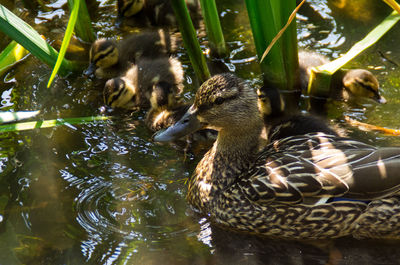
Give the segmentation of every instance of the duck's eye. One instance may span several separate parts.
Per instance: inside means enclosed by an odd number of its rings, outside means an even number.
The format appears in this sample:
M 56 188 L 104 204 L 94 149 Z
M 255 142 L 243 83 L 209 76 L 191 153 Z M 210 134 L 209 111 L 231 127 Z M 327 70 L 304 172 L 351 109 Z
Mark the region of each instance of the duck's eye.
M 223 103 L 224 102 L 224 98 L 220 97 L 217 97 L 214 102 L 215 104 L 219 105 Z

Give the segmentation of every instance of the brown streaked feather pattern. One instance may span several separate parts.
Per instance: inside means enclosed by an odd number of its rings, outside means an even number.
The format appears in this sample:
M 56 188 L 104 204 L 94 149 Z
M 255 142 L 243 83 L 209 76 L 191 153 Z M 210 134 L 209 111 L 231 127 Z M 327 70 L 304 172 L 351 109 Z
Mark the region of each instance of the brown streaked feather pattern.
M 393 237 L 382 223 L 374 235 L 368 232 L 373 224 L 371 215 L 378 214 L 382 220 L 389 214 L 391 219 L 396 220 L 400 219 L 400 206 L 386 212 L 377 205 L 392 205 L 397 198 L 378 200 L 374 201 L 369 204 L 361 201 L 337 201 L 319 204 L 309 198 L 332 197 L 339 197 L 365 199 L 374 199 L 376 194 L 371 192 L 375 189 L 375 185 L 365 189 L 363 194 L 357 193 L 358 187 L 352 183 L 364 177 L 364 167 L 371 169 L 378 166 L 374 155 L 379 154 L 383 157 L 394 159 L 400 159 L 400 153 L 397 148 L 378 149 L 366 144 L 344 138 L 320 134 L 309 134 L 302 137 L 289 137 L 268 146 L 256 160 L 248 173 L 243 173 L 230 186 L 225 183 L 220 183 L 215 186 L 215 182 L 210 178 L 203 182 L 199 182 L 199 174 L 204 175 L 206 171 L 196 169 L 196 178 L 191 182 L 189 190 L 189 198 L 192 204 L 200 209 L 210 211 L 217 222 L 242 230 L 279 237 L 302 238 L 315 238 L 337 237 L 353 234 L 363 237 Z M 389 175 L 396 180 L 389 181 L 386 190 L 384 184 L 378 185 L 379 195 L 389 196 L 391 192 L 400 190 L 398 186 L 392 188 L 391 184 L 400 182 L 400 176 Z M 335 154 L 326 158 L 320 157 L 316 159 L 312 156 L 312 152 L 330 148 L 342 153 L 342 157 Z M 235 163 L 228 171 L 224 171 L 217 179 L 229 179 L 228 175 L 236 175 L 240 170 Z M 205 159 L 219 165 L 224 159 L 215 160 L 215 154 L 208 153 Z M 213 167 L 213 177 L 220 173 L 221 167 Z M 400 227 L 392 220 L 389 227 Z M 200 191 L 192 186 L 201 185 Z M 400 160 L 395 164 L 400 170 Z M 372 161 L 365 164 L 367 158 Z M 193 198 L 202 198 L 200 202 Z M 232 163 L 225 160 L 225 164 Z M 328 140 L 331 144 L 329 148 Z M 400 231 L 395 232 L 400 235 Z M 343 169 L 344 164 L 347 168 Z
M 189 184 L 187 197 L 190 203 L 213 221 L 238 230 L 275 237 L 295 239 L 317 239 L 347 236 L 375 238 L 400 238 L 400 207 L 399 203 L 400 179 L 400 148 L 390 147 L 378 148 L 350 139 L 319 133 L 292 136 L 274 141 L 259 153 L 261 131 L 263 122 L 257 111 L 257 99 L 254 92 L 241 80 L 230 74 L 222 74 L 214 77 L 204 83 L 197 92 L 191 111 L 185 114 L 186 118 L 196 119 L 209 127 L 216 127 L 220 131 L 217 140 L 199 163 Z

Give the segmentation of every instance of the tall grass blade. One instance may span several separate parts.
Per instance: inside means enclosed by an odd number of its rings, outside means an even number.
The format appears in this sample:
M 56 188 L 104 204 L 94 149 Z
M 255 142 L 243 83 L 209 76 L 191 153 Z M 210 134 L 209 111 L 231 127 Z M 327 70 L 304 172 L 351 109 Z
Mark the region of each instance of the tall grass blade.
M 302 0 L 302 1 L 295 9 L 289 17 L 287 22 L 286 24 L 278 33 L 273 39 L 264 52 L 261 58 L 260 62 L 262 62 L 265 58 L 267 54 L 268 54 L 270 50 L 276 42 L 283 34 L 286 30 L 291 24 L 293 20 L 296 16 L 296 14 L 305 1 L 306 0 Z M 297 51 L 297 46 L 296 49 Z
M 281 6 L 281 25 L 286 25 L 287 23 L 287 28 L 284 32 L 282 36 L 282 50 L 283 60 L 286 72 L 286 76 L 288 83 L 288 90 L 296 90 L 300 91 L 300 83 L 299 70 L 298 53 L 297 30 L 297 25 L 295 17 L 298 9 L 296 7 L 296 0 L 286 0 Z M 304 2 L 304 0 L 298 5 L 301 6 Z M 289 21 L 292 19 L 291 23 Z
M 26 49 L 30 51 L 32 54 L 51 67 L 55 65 L 57 58 L 58 52 L 47 43 L 33 28 L 18 17 L 2 5 L 0 3 L 0 31 L 1 31 L 20 44 Z M 83 68 L 80 64 L 64 59 L 61 65 L 60 71 L 63 76 L 71 71 L 81 70 Z
M 47 88 L 49 88 L 53 81 L 61 65 L 68 47 L 70 40 L 72 36 L 75 25 L 78 15 L 79 11 L 80 3 L 81 0 L 75 0 L 73 5 L 68 23 L 64 36 L 62 44 L 57 59 L 56 63 L 53 69 L 47 85 Z
M 96 40 L 96 36 L 93 29 L 90 16 L 87 8 L 86 1 L 84 0 L 79 0 L 80 4 L 78 14 L 77 21 L 75 25 L 75 32 L 78 37 L 84 41 L 90 43 L 94 42 Z M 75 0 L 68 0 L 69 10 L 73 10 L 74 1 Z
M 40 121 L 29 122 L 15 123 L 10 124 L 0 125 L 0 133 L 9 132 L 37 129 L 48 128 L 63 125 L 69 126 L 75 124 L 79 124 L 90 123 L 96 121 L 100 121 L 107 120 L 109 117 L 99 116 L 89 117 L 71 118 L 59 119 Z
M 281 12 L 278 10 L 273 10 L 270 1 L 250 0 L 246 0 L 246 6 L 253 34 L 253 36 L 257 53 L 259 59 L 261 59 L 263 54 L 267 47 L 278 33 L 278 29 L 281 29 L 280 25 L 277 25 L 278 20 L 274 18 L 274 12 Z M 264 82 L 266 86 L 273 86 L 282 89 L 288 89 L 288 84 L 286 78 L 286 71 L 284 65 L 282 52 L 281 41 L 278 40 L 260 65 L 264 75 Z
M 224 38 L 220 22 L 216 4 L 214 0 L 200 0 L 202 13 L 206 27 L 207 34 L 211 51 L 211 54 L 218 57 L 222 57 L 226 56 L 226 47 Z
M 186 49 L 190 59 L 191 63 L 196 74 L 201 83 L 205 81 L 210 78 L 210 74 L 207 66 L 205 57 L 200 47 L 195 30 L 184 0 L 171 0 L 171 2 L 178 24 L 183 39 L 184 45 Z
M 6 71 L 12 67 L 21 60 L 29 53 L 26 49 L 16 42 L 15 41 L 11 41 L 9 45 L 0 53 L 0 76 L 4 74 Z

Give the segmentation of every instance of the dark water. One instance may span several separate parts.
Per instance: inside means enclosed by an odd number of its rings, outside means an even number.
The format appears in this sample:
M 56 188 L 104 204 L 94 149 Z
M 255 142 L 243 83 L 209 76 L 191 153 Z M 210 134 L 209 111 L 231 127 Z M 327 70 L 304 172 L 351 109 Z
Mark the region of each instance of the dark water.
M 400 243 L 343 239 L 333 241 L 291 242 L 233 233 L 211 225 L 207 219 L 192 212 L 185 199 L 187 180 L 201 156 L 196 152 L 185 153 L 183 146 L 156 144 L 150 141 L 151 134 L 143 124 L 144 113 L 127 113 L 114 111 L 110 121 L 4 134 L 0 135 L 0 264 L 364 264 L 400 264 Z M 59 78 L 50 90 L 45 87 L 51 70 L 31 56 L 1 78 L 1 111 L 42 110 L 40 118 L 47 119 L 99 115 L 102 106 L 101 83 L 76 74 L 63 79 Z M 399 72 L 396 64 L 400 62 L 400 26 L 396 26 L 379 43 L 357 58 L 349 67 L 366 67 L 376 74 L 381 84 L 381 92 L 388 100 L 388 104 L 380 105 L 367 101 L 356 104 L 330 102 L 327 108 L 328 118 L 349 130 L 350 136 L 379 146 L 400 145 L 399 138 L 374 132 L 364 132 L 345 124 L 344 115 L 360 121 L 391 128 L 400 128 L 400 115 Z M 362 37 L 391 11 L 378 1 L 347 1 L 347 8 L 342 6 L 346 1 L 326 1 L 312 0 L 298 15 L 299 47 L 315 50 L 332 58 L 336 58 Z M 224 0 L 217 1 L 230 54 L 225 63 L 229 69 L 256 85 L 261 83 L 244 2 Z M 1 1 L 0 2 L 21 15 L 57 46 L 56 40 L 61 38 L 67 21 L 65 0 L 45 1 L 45 6 L 33 5 L 32 10 L 24 9 L 21 1 Z M 115 28 L 115 1 L 88 1 L 98 37 L 120 35 L 124 32 Z M 185 97 L 190 99 L 196 88 L 196 82 L 186 54 L 181 50 L 178 57 L 186 64 L 186 81 Z M 2 49 L 10 41 L 1 34 L 0 43 Z

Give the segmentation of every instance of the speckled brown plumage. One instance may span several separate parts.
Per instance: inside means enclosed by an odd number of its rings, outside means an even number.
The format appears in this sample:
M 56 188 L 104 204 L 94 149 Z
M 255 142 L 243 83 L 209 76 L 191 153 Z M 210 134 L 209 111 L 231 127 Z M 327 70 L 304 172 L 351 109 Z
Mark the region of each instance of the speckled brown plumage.
M 199 89 L 194 103 L 176 128 L 172 127 L 156 136 L 155 140 L 170 139 L 168 135 L 175 134 L 187 124 L 192 125 L 194 117 L 204 126 L 218 129 L 219 135 L 214 145 L 198 164 L 189 183 L 187 198 L 192 205 L 215 222 L 234 229 L 274 237 L 294 239 L 311 239 L 332 238 L 351 235 L 357 238 L 400 238 L 400 207 L 398 206 L 400 185 L 400 148 L 396 147 L 377 148 L 351 139 L 318 133 L 287 137 L 273 142 L 259 152 L 259 138 L 263 122 L 257 111 L 257 98 L 254 91 L 241 80 L 230 74 L 222 74 L 214 77 L 204 83 Z

